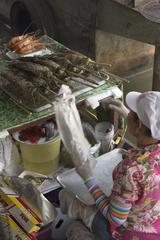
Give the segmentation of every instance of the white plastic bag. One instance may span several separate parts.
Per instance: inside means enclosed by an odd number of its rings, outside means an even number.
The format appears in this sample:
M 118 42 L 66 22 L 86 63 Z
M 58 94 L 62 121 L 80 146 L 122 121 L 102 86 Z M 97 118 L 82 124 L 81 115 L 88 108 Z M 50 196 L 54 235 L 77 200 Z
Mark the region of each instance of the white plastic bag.
M 6 130 L 1 132 L 0 133 L 0 173 L 2 173 L 11 176 L 15 176 L 19 174 L 22 170 L 22 166 L 20 157 L 16 146 L 8 132 Z
M 59 131 L 59 133 L 65 146 L 67 150 L 71 155 L 75 166 L 77 166 L 81 165 L 83 161 L 87 160 L 89 156 L 90 149 L 90 145 L 84 135 L 79 114 L 77 108 L 75 104 L 75 98 L 72 94 L 71 91 L 68 86 L 62 85 L 60 92 L 62 95 L 62 97 L 58 99 L 58 100 L 55 105 L 56 117 L 57 124 Z

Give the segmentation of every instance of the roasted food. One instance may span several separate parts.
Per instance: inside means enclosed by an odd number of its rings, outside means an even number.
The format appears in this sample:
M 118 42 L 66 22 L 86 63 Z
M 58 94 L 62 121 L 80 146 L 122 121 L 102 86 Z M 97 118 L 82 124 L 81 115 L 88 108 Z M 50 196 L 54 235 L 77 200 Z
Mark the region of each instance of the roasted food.
M 95 88 L 99 85 L 102 80 L 106 80 L 107 82 L 111 82 L 115 81 L 114 78 L 110 80 L 108 75 L 103 67 L 98 65 L 94 61 L 87 57 L 82 54 L 66 49 L 50 55 L 31 57 L 23 57 L 16 60 L 12 60 L 7 62 L 7 66 L 4 70 L 0 71 L 0 88 L 4 91 L 14 100 L 28 109 L 32 111 L 42 111 L 38 109 L 41 109 L 48 104 L 52 105 L 59 92 L 59 90 L 62 84 L 68 85 L 73 91 L 73 92 L 83 88 L 82 85 L 90 87 Z M 26 34 L 21 36 L 13 37 L 10 42 L 9 45 L 12 50 L 20 51 L 24 52 L 33 50 L 32 46 L 35 45 L 39 46 L 38 40 L 36 38 L 34 34 Z
M 45 44 L 41 42 L 40 41 L 36 36 L 36 35 L 32 33 L 30 34 L 26 34 L 19 36 L 12 37 L 10 41 L 9 42 L 9 48 L 13 51 L 14 51 L 19 54 L 26 54 L 30 53 L 46 48 Z
M 41 64 L 31 62 L 27 61 L 29 62 L 25 62 L 22 60 L 17 60 L 12 62 L 8 65 L 11 67 L 13 67 L 23 71 L 29 72 L 33 74 L 33 75 L 38 77 L 42 77 L 46 78 L 45 77 L 49 78 L 52 77 L 52 73 L 48 67 L 40 65 Z
M 47 103 L 53 105 L 52 102 L 54 100 L 55 96 L 54 92 L 52 91 L 44 85 L 42 85 L 38 84 L 38 80 L 37 80 L 33 82 L 28 79 L 22 73 L 18 74 L 17 70 L 15 69 L 8 70 L 10 69 L 2 71 L 1 70 L 0 75 L 1 79 L 0 84 L 1 89 L 3 90 L 9 95 L 17 101 L 18 103 L 23 104 L 27 106 L 30 106 L 30 108 L 35 109 L 44 105 Z

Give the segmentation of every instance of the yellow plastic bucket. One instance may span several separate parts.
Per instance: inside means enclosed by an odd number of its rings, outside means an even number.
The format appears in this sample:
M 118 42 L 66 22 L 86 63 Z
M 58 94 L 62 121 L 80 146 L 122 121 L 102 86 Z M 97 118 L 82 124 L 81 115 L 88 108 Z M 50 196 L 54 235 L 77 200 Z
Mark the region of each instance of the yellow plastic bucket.
M 59 136 L 48 142 L 37 144 L 30 144 L 20 141 L 16 139 L 20 148 L 21 155 L 24 168 L 26 170 L 32 171 L 44 174 L 48 174 L 53 172 L 58 169 L 59 162 L 60 150 L 60 146 L 61 140 Z

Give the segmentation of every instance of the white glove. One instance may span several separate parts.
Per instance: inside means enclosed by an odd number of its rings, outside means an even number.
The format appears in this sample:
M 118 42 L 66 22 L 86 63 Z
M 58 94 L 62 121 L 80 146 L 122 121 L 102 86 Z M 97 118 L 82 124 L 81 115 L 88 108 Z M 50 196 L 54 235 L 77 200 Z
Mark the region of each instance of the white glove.
M 95 165 L 96 161 L 95 163 L 95 159 L 91 158 L 93 159 L 88 159 L 79 166 L 77 167 L 76 168 L 77 173 L 84 179 L 84 181 L 88 179 L 93 177 L 93 173 L 92 170 Z
M 125 106 L 119 99 L 111 98 L 111 97 L 106 99 L 102 102 L 102 106 L 106 107 L 104 108 L 109 108 L 114 111 L 116 111 L 125 118 L 126 118 L 129 112 L 129 109 L 126 107 Z
M 63 142 L 66 148 L 70 154 L 75 165 L 75 166 L 79 166 L 80 165 L 85 161 L 86 161 L 89 155 L 90 149 L 90 145 L 84 135 L 79 114 L 75 104 L 75 98 L 71 93 L 70 89 L 66 86 L 62 85 L 63 89 L 61 89 L 61 93 L 62 91 L 63 90 L 63 96 L 56 103 L 55 107 L 56 115 L 56 119 L 58 127 L 59 132 Z
M 85 225 L 86 226 L 90 229 L 91 229 L 92 223 L 95 216 L 97 212 L 97 210 L 95 206 L 88 206 L 79 201 L 72 193 L 64 189 L 60 191 L 59 196 L 60 207 L 63 213 L 68 215 L 70 218 L 82 220 Z

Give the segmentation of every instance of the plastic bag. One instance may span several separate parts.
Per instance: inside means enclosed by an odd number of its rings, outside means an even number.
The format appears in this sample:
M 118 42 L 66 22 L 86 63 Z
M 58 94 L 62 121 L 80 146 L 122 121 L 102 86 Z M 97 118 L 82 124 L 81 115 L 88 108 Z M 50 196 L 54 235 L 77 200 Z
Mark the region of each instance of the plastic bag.
M 83 122 L 82 125 L 84 133 L 87 139 L 91 145 L 90 151 L 90 155 L 94 157 L 98 157 L 99 155 L 101 143 L 100 142 L 96 137 L 94 129 L 88 122 Z
M 87 140 L 84 135 L 82 126 L 79 114 L 77 108 L 75 104 L 75 98 L 72 94 L 71 91 L 68 86 L 62 85 L 62 87 L 60 91 L 62 93 L 62 97 L 58 99 L 58 100 L 55 105 L 56 117 L 57 124 L 59 131 L 59 133 L 65 146 L 67 150 L 71 155 L 74 163 L 77 166 L 81 165 L 83 161 L 87 160 L 88 156 L 89 156 L 90 146 L 89 142 Z
M 22 170 L 22 166 L 20 157 L 16 146 L 14 142 L 13 142 L 11 137 L 7 131 L 2 131 L 0 134 L 0 172 L 10 176 L 14 175 L 18 175 Z

